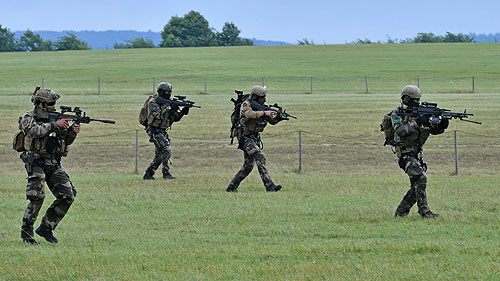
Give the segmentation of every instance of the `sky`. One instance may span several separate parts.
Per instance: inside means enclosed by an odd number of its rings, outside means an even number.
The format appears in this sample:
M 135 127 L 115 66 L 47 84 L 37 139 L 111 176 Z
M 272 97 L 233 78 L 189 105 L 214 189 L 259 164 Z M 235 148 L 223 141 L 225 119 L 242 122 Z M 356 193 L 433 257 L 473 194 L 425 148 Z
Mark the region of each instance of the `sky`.
M 375 41 L 385 41 L 388 37 L 402 39 L 413 37 L 419 32 L 432 32 L 440 36 L 448 31 L 454 33 L 500 33 L 500 1 L 496 0 L 455 1 L 443 0 L 421 0 L 417 1 L 393 0 L 386 1 L 350 0 L 341 1 L 313 0 L 306 1 L 288 0 L 248 0 L 244 1 L 232 0 L 180 0 L 176 1 L 136 0 L 87 0 L 83 1 L 61 0 L 0 0 L 0 26 L 9 28 L 11 32 L 29 29 L 35 31 L 48 30 L 52 31 L 113 30 L 160 31 L 172 16 L 182 16 L 192 10 L 200 12 L 208 21 L 210 26 L 220 31 L 225 22 L 233 22 L 242 31 L 240 37 L 280 41 L 294 43 L 305 38 L 317 44 L 340 44 L 366 38 Z

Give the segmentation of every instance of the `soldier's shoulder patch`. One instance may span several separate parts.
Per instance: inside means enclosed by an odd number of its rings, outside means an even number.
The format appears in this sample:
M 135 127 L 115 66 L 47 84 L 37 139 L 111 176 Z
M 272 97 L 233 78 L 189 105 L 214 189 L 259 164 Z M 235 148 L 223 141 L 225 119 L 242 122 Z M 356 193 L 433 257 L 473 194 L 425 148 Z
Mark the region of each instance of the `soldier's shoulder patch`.
M 401 123 L 401 118 L 396 114 L 392 114 L 391 117 L 391 121 L 393 126 L 397 124 Z

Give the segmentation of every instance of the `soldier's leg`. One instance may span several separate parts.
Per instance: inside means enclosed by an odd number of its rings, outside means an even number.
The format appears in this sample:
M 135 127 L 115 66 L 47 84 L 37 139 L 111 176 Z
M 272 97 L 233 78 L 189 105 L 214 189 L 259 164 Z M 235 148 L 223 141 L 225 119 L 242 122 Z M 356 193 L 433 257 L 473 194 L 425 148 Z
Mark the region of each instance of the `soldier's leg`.
M 440 214 L 432 213 L 428 205 L 426 193 L 427 178 L 423 167 L 418 159 L 412 157 L 409 165 L 407 169 L 407 173 L 414 182 L 415 195 L 416 201 L 418 208 L 418 213 L 423 217 L 436 217 Z
M 266 159 L 264 153 L 259 149 L 255 152 L 254 156 L 257 167 L 262 180 L 264 185 L 267 189 L 271 188 L 274 184 L 270 176 L 266 167 Z
M 415 182 L 415 178 L 410 177 L 410 182 L 411 186 L 410 188 L 405 195 L 397 208 L 396 213 L 395 211 L 395 216 L 399 216 L 403 217 L 407 216 L 410 211 L 412 207 L 416 202 Z
M 152 137 L 155 147 L 155 154 L 154 158 L 146 170 L 143 179 L 147 180 L 148 179 L 156 179 L 152 176 L 154 176 L 155 172 L 162 163 L 162 153 L 164 150 L 167 142 L 169 141 L 162 135 L 164 134 L 157 134 Z
M 33 165 L 29 167 L 26 167 L 28 172 L 28 183 L 26 189 L 26 197 L 29 202 L 23 216 L 22 224 L 21 237 L 24 242 L 32 244 L 37 243 L 34 239 L 33 225 L 35 223 L 44 200 L 45 194 L 44 187 L 45 177 L 45 173 L 41 167 Z
M 242 166 L 230 182 L 226 190 L 226 191 L 231 192 L 237 191 L 237 189 L 239 185 L 249 174 L 252 170 L 254 166 L 255 161 L 253 157 L 251 156 L 245 151 L 244 154 L 244 162 Z
M 54 195 L 57 198 L 47 210 L 44 217 L 43 216 L 41 225 L 50 229 L 50 230 L 54 230 L 66 214 L 68 210 L 74 201 L 76 195 L 76 191 L 73 185 L 70 180 L 68 175 L 63 168 L 57 165 L 53 170 L 47 173 L 47 184 L 51 191 Z
M 251 140 L 246 143 L 244 147 L 246 152 L 255 159 L 255 162 L 264 185 L 267 191 L 277 191 L 281 189 L 281 185 L 275 186 L 270 176 L 266 167 L 266 159 L 264 154 L 260 148 L 254 140 Z
M 163 178 L 169 179 L 173 179 L 175 178 L 174 176 L 170 174 L 170 170 L 169 163 L 172 156 L 172 150 L 170 145 L 168 144 L 161 153 L 161 161 L 163 165 L 162 171 L 163 175 Z

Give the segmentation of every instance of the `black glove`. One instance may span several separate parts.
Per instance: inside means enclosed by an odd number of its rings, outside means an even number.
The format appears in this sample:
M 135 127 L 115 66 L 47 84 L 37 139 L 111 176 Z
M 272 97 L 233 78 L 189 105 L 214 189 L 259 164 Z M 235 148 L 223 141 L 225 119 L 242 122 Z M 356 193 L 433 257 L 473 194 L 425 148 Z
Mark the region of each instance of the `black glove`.
M 429 123 L 429 116 L 425 115 L 421 115 L 417 118 L 416 123 L 419 125 L 427 125 L 428 127 Z
M 181 114 L 184 115 L 188 115 L 189 111 L 190 108 L 188 107 L 183 107 L 182 111 L 181 109 Z
M 441 130 L 442 128 L 443 130 L 448 128 L 449 124 L 449 119 L 445 118 L 443 118 L 440 122 L 439 127 L 440 125 Z

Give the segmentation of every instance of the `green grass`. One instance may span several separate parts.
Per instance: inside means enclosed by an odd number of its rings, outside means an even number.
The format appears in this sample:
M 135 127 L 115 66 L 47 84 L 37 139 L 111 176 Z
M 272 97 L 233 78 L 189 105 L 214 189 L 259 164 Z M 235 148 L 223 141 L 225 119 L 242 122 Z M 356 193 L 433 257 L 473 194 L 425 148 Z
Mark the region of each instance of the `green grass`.
M 172 81 L 177 93 L 188 94 L 204 92 L 206 77 L 208 93 L 216 94 L 232 92 L 237 81 L 240 88 L 247 89 L 256 84 L 262 83 L 262 76 L 266 85 L 280 93 L 307 93 L 311 91 L 310 77 L 313 77 L 313 93 L 362 93 L 366 92 L 364 77 L 368 77 L 369 93 L 398 92 L 403 84 L 417 84 L 417 76 L 420 76 L 421 88 L 427 92 L 460 93 L 472 91 L 472 76 L 475 76 L 475 92 L 499 92 L 498 77 L 500 73 L 497 65 L 500 58 L 498 44 L 429 44 L 351 45 L 308 46 L 198 48 L 194 51 L 185 48 L 163 49 L 115 50 L 26 53 L 0 53 L 1 68 L 0 73 L 0 95 L 27 94 L 45 78 L 45 87 L 52 87 L 63 93 L 80 94 L 97 94 L 97 79 L 101 77 L 101 94 L 125 94 L 150 93 L 153 89 L 153 78 Z
M 242 280 L 367 280 L 455 279 L 500 280 L 499 214 L 500 92 L 470 93 L 455 90 L 439 79 L 464 78 L 476 75 L 492 80 L 500 72 L 496 44 L 411 45 L 218 48 L 134 50 L 10 54 L 1 53 L 0 154 L 0 280 L 163 280 L 167 279 Z M 17 131 L 17 118 L 32 107 L 28 94 L 42 75 L 47 84 L 62 95 L 59 105 L 79 105 L 92 117 L 117 119 L 117 125 L 97 124 L 83 125 L 82 131 L 63 163 L 78 191 L 77 199 L 55 233 L 61 243 L 52 246 L 44 241 L 37 247 L 24 246 L 19 238 L 21 217 L 27 203 L 24 192 L 27 177 L 18 155 L 10 147 L 13 132 Z M 384 146 L 379 126 L 382 116 L 397 105 L 401 88 L 417 75 L 436 81 L 433 90 L 425 91 L 423 100 L 438 102 L 439 106 L 457 111 L 467 108 L 483 126 L 453 120 L 447 133 L 430 138 L 424 149 L 428 166 L 428 192 L 431 209 L 442 214 L 437 220 L 421 220 L 414 209 L 407 219 L 393 219 L 392 214 L 408 187 L 408 181 L 389 148 Z M 229 143 L 229 118 L 234 87 L 247 90 L 269 76 L 269 102 L 278 102 L 299 118 L 268 127 L 263 135 L 268 166 L 273 180 L 284 185 L 284 190 L 274 194 L 266 193 L 256 170 L 242 183 L 239 194 L 228 194 L 223 191 L 242 163 L 242 153 Z M 137 123 L 137 115 L 152 85 L 152 76 L 167 77 L 178 93 L 187 93 L 203 109 L 192 109 L 187 117 L 172 127 L 174 181 L 145 182 L 135 172 L 135 129 L 139 130 L 139 173 L 143 172 L 151 160 L 154 148 Z M 86 82 L 97 75 L 118 81 L 138 80 L 137 84 L 119 83 L 96 97 Z M 309 95 L 307 78 L 303 89 L 290 82 L 306 77 L 337 77 Z M 364 75 L 392 82 L 369 94 L 364 94 Z M 199 77 L 220 81 L 217 90 L 205 95 L 198 94 Z M 454 177 L 453 130 L 461 130 L 458 134 L 460 173 Z M 298 173 L 298 130 L 303 130 L 303 173 Z M 54 198 L 48 194 L 42 213 Z M 361 75 L 361 87 L 350 79 Z

